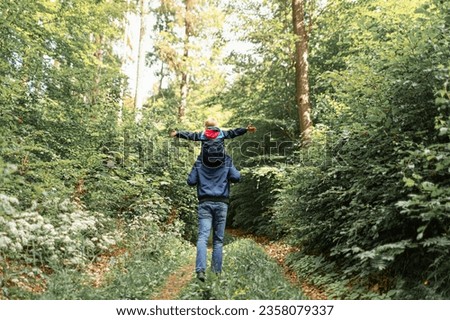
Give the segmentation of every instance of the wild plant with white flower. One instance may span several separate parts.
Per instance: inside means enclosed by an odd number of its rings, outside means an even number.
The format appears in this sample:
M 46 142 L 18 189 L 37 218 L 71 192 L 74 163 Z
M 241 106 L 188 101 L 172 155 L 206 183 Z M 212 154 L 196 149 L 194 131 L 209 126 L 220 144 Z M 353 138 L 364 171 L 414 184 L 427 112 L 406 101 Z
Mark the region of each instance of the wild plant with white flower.
M 3 256 L 35 265 L 44 265 L 53 266 L 61 264 L 75 266 L 79 266 L 91 260 L 94 256 L 115 244 L 118 239 L 117 235 L 105 228 L 111 221 L 101 213 L 95 212 L 90 212 L 67 200 L 57 201 L 57 209 L 60 213 L 55 217 L 41 215 L 34 204 L 27 212 L 17 209 L 19 202 L 16 198 L 0 193 L 0 251 Z M 42 207 L 55 205 L 56 198 L 46 203 L 42 203 Z

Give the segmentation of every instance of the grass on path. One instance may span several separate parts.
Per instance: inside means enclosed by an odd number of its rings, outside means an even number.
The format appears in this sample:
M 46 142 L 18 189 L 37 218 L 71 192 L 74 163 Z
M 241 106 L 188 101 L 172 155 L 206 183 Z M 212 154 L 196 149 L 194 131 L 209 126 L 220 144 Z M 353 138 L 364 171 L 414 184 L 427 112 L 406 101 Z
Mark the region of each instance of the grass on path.
M 290 282 L 284 275 L 283 269 L 272 259 L 264 252 L 263 248 L 254 241 L 250 239 L 239 239 L 224 247 L 224 261 L 223 272 L 219 277 L 207 270 L 207 279 L 205 283 L 201 283 L 197 279 L 193 279 L 181 292 L 178 299 L 187 300 L 293 300 L 306 299 L 299 288 L 294 286 Z
M 27 298 L 31 299 L 112 300 L 129 299 L 148 300 L 171 300 L 175 299 L 190 300 L 209 300 L 213 299 L 228 300 L 291 300 L 307 299 L 298 285 L 286 273 L 271 245 L 257 243 L 254 239 L 242 238 L 227 234 L 224 250 L 224 272 L 218 277 L 209 271 L 207 273 L 207 282 L 201 283 L 194 276 L 195 247 L 173 236 L 168 235 L 125 248 L 119 248 L 109 256 L 103 257 L 95 264 L 82 273 L 80 270 L 62 269 L 47 278 L 47 291 Z

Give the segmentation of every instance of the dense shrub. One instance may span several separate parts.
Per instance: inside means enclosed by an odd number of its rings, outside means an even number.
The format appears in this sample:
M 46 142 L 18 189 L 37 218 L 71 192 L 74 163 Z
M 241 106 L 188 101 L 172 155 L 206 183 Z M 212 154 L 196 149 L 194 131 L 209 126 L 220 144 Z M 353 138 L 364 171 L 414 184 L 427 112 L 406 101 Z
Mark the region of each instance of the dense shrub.
M 410 27 L 414 39 L 407 45 L 401 41 L 406 35 L 401 32 L 384 34 L 385 43 L 379 47 L 373 47 L 370 54 L 362 53 L 348 61 L 348 70 L 331 71 L 321 77 L 329 80 L 332 86 L 327 93 L 332 99 L 320 101 L 331 110 L 335 108 L 339 125 L 328 137 L 326 156 L 331 158 L 324 163 L 318 156 L 315 165 L 300 167 L 289 177 L 280 194 L 276 208 L 278 223 L 287 228 L 291 240 L 303 249 L 303 253 L 291 262 L 303 272 L 318 265 L 324 267 L 328 262 L 354 284 L 361 284 L 368 289 L 376 286 L 379 293 L 389 293 L 389 297 L 404 298 L 448 298 L 450 285 L 448 274 L 449 240 L 449 144 L 448 127 L 449 123 L 448 64 L 448 31 L 445 14 L 450 7 L 441 3 L 437 6 L 427 5 L 420 12 L 425 15 L 417 18 L 418 25 Z M 374 84 L 384 89 L 380 92 L 374 87 L 362 87 L 355 79 L 372 79 Z M 376 81 L 383 70 L 383 84 Z M 396 50 L 395 58 L 389 53 Z M 434 42 L 428 41 L 431 34 Z M 381 32 L 375 28 L 371 32 Z
M 257 167 L 242 170 L 242 181 L 233 186 L 229 214 L 227 223 L 236 228 L 239 228 L 256 234 L 265 235 L 273 237 L 277 237 L 277 232 L 271 223 L 273 212 L 272 206 L 279 191 L 278 189 L 285 174 L 284 170 L 276 167 Z
M 83 265 L 101 251 L 105 250 L 116 242 L 117 238 L 112 231 L 108 231 L 111 223 L 102 213 L 89 212 L 67 200 L 54 203 L 42 203 L 43 208 L 57 206 L 58 214 L 54 217 L 42 216 L 39 212 L 37 206 L 26 211 L 19 211 L 15 208 L 18 204 L 18 200 L 4 195 L 0 195 L 0 236 L 0 247 L 3 259 L 16 257 L 23 258 L 24 263 L 29 263 L 35 266 L 44 265 L 56 265 L 61 263 L 65 265 L 78 266 Z

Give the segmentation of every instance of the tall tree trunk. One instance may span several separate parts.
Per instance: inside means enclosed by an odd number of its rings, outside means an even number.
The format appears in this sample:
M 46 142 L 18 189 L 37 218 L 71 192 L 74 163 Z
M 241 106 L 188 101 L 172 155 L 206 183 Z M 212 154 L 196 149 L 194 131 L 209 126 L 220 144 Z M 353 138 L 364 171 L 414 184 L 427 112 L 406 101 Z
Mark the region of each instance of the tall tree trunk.
M 185 0 L 185 16 L 184 20 L 185 26 L 185 34 L 184 45 L 183 62 L 181 68 L 180 98 L 180 102 L 178 110 L 178 119 L 181 123 L 184 118 L 186 113 L 188 93 L 189 89 L 189 74 L 188 70 L 189 48 L 189 43 L 190 37 L 192 33 L 192 16 L 193 0 Z
M 132 50 L 132 46 L 130 42 L 130 0 L 126 0 L 126 11 L 123 17 L 124 30 L 123 37 L 123 50 L 122 54 L 121 59 L 122 70 L 124 71 L 131 55 L 130 51 Z M 126 92 L 126 87 L 124 82 L 122 85 L 119 104 L 118 119 L 118 123 L 121 124 L 123 123 L 123 113 L 125 96 Z
M 101 78 L 101 65 L 103 61 L 103 52 L 102 50 L 103 36 L 98 34 L 92 34 L 91 36 L 96 47 L 97 48 L 94 54 L 97 60 L 96 70 L 95 70 L 93 86 L 91 92 L 90 98 L 90 102 L 91 104 L 95 104 L 97 103 L 97 99 L 99 95 L 99 90 Z
M 308 32 L 305 21 L 305 0 L 292 0 L 293 24 L 294 33 L 297 38 L 295 42 L 295 56 L 296 62 L 295 66 L 296 70 L 295 82 L 296 88 L 296 94 L 295 98 L 298 111 L 299 123 L 302 145 L 307 147 L 311 141 L 312 120 L 311 122 L 311 107 L 309 97 L 309 84 L 308 43 Z
M 149 0 L 139 0 L 140 29 L 139 34 L 139 39 L 138 52 L 136 74 L 136 82 L 134 100 L 134 105 L 136 112 L 136 122 L 140 122 L 142 115 L 143 99 L 142 88 L 142 75 L 144 70 L 145 64 L 144 40 L 146 31 L 146 24 L 145 22 L 146 18 L 146 14 Z

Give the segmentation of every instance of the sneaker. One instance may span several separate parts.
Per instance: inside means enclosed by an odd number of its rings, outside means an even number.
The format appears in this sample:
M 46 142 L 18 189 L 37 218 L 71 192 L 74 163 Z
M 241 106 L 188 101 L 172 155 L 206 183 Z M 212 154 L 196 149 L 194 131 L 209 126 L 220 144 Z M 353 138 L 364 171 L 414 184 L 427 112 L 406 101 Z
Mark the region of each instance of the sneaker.
M 203 282 L 205 281 L 206 277 L 204 272 L 197 272 L 197 279 Z

